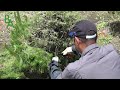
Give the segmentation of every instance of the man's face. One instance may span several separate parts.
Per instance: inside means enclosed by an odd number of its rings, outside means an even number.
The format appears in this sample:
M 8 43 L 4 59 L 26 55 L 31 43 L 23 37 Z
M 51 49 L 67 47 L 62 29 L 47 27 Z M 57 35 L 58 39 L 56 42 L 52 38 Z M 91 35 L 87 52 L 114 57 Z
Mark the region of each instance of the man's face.
M 79 46 L 79 41 L 77 40 L 80 40 L 76 37 L 74 38 L 74 42 L 75 48 L 79 51 L 80 51 Z

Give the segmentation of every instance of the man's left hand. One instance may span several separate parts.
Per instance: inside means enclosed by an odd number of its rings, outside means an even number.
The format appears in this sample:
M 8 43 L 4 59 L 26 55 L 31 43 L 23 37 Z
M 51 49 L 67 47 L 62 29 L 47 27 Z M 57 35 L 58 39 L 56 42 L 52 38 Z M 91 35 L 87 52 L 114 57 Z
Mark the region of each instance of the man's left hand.
M 56 56 L 52 58 L 52 62 L 53 61 L 59 62 L 59 57 Z

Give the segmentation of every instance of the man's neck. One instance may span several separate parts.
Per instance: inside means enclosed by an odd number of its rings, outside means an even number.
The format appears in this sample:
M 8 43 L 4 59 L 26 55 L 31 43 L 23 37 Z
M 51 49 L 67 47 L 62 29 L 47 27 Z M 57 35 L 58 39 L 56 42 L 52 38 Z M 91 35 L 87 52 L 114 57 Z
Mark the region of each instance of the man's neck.
M 86 42 L 86 47 L 90 46 L 88 45 L 96 44 L 96 42 L 91 40 L 91 41 Z
M 82 52 L 89 46 L 93 44 L 97 44 L 96 43 L 95 41 L 89 41 L 87 42 L 82 46 L 81 50 Z

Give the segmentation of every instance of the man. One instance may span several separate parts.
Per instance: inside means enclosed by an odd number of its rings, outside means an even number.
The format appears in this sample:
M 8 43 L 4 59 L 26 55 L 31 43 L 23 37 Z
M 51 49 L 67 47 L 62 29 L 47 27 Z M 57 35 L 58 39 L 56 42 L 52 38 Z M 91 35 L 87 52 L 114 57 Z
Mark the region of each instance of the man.
M 59 67 L 58 63 L 59 59 L 57 56 L 52 58 L 52 62 L 50 64 L 50 75 L 51 79 L 120 79 L 120 55 L 119 55 L 111 44 L 104 46 L 100 47 L 96 44 L 97 38 L 97 29 L 95 25 L 91 22 L 87 20 L 82 20 L 78 22 L 77 22 L 70 32 L 69 31 L 69 36 L 73 37 L 74 38 L 74 42 L 75 48 L 81 55 L 80 59 L 72 63 L 68 64 L 68 66 L 64 69 L 63 73 Z M 73 47 L 69 47 L 64 50 L 66 51 L 63 51 L 63 55 L 65 55 L 68 53 L 73 51 Z

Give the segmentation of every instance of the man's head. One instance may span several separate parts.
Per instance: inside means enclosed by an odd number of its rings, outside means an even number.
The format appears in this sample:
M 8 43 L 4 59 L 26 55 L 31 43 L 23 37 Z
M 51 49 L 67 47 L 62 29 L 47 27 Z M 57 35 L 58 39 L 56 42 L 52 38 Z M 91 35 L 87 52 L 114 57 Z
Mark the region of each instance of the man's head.
M 77 22 L 70 32 L 69 31 L 69 36 L 74 38 L 74 43 L 77 50 L 80 51 L 81 54 L 85 48 L 90 45 L 96 43 L 97 39 L 97 29 L 95 24 L 87 20 L 82 20 L 78 22 Z

